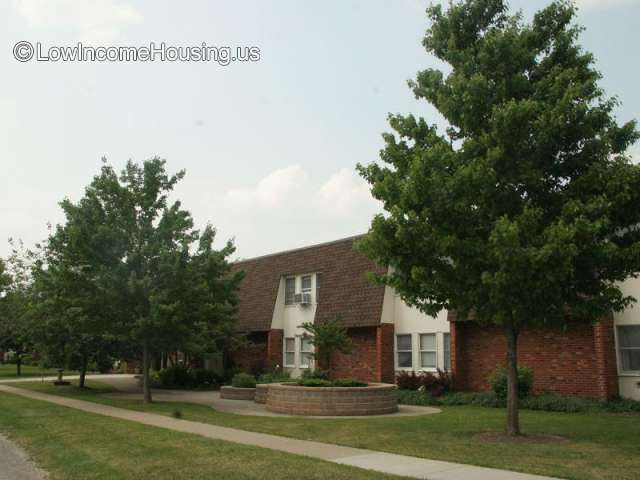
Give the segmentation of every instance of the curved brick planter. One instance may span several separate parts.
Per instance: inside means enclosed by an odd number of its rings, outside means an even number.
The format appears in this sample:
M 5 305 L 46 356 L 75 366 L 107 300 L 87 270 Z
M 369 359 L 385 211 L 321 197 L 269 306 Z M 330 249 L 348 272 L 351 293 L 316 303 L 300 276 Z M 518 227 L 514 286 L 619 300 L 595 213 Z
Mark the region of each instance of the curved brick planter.
M 271 384 L 268 389 L 266 408 L 272 412 L 293 415 L 320 416 L 355 416 L 389 414 L 398 411 L 397 400 L 397 386 L 389 384 L 373 383 L 366 387 L 306 387 L 294 385 L 278 384 Z
M 256 403 L 262 404 L 266 404 L 268 390 L 270 385 L 268 384 L 257 384 L 256 387 L 255 395 L 254 400 Z
M 256 388 L 240 388 L 229 386 L 223 386 L 220 390 L 220 398 L 224 399 L 235 400 L 253 400 L 256 392 Z

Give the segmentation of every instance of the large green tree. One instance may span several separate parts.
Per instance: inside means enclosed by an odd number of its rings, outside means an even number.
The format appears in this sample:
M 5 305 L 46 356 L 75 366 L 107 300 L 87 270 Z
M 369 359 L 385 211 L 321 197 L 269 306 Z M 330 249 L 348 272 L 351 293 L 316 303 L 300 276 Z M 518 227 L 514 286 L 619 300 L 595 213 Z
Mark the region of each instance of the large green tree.
M 51 234 L 42 251 L 41 259 L 33 267 L 34 288 L 37 293 L 32 316 L 36 327 L 32 332 L 32 338 L 48 363 L 53 366 L 78 368 L 80 372 L 79 386 L 83 388 L 89 362 L 101 363 L 121 353 L 124 341 L 122 293 L 122 270 L 121 263 L 124 241 L 113 228 L 114 222 L 93 190 L 89 188 L 82 199 L 76 204 L 65 198 L 60 204 L 65 216 L 65 223 L 57 226 Z
M 445 131 L 415 116 L 390 115 L 391 132 L 384 135 L 383 163 L 358 167 L 387 213 L 376 217 L 359 248 L 377 262 L 393 267 L 378 280 L 393 286 L 407 302 L 432 315 L 443 308 L 456 310 L 460 319 L 472 317 L 482 325 L 503 327 L 507 342 L 508 400 L 508 434 L 519 434 L 516 366 L 518 333 L 524 328 L 563 326 L 569 320 L 591 322 L 626 307 L 633 299 L 623 295 L 617 283 L 640 272 L 640 170 L 624 152 L 639 137 L 634 120 L 619 126 L 613 114 L 617 100 L 604 96 L 592 56 L 577 44 L 581 28 L 574 23 L 575 6 L 567 1 L 557 1 L 536 13 L 531 23 L 525 23 L 520 14 L 510 15 L 504 0 L 471 0 L 452 3 L 446 11 L 435 5 L 426 10 L 432 23 L 422 43 L 428 52 L 447 64 L 447 70 L 427 69 L 409 83 L 416 97 L 432 104 L 449 124 Z
M 182 208 L 179 201 L 170 202 L 169 198 L 175 186 L 184 176 L 184 171 L 168 176 L 164 160 L 154 158 L 139 165 L 130 161 L 119 175 L 106 162 L 85 191 L 85 197 L 76 205 L 66 202 L 62 204 L 68 221 L 49 241 L 50 250 L 55 253 L 53 265 L 61 265 L 62 277 L 52 278 L 56 288 L 68 282 L 67 294 L 61 307 L 68 319 L 92 334 L 104 328 L 115 337 L 127 339 L 142 358 L 144 401 L 151 403 L 150 372 L 151 358 L 163 352 L 190 349 L 202 352 L 213 349 L 219 340 L 216 335 L 234 321 L 237 304 L 236 290 L 243 274 L 231 272 L 228 258 L 235 250 L 230 241 L 220 250 L 213 249 L 215 231 L 210 225 L 201 232 L 195 230 L 190 213 Z M 78 291 L 71 287 L 81 283 L 87 284 Z
M 31 272 L 34 259 L 36 254 L 25 249 L 21 242 L 10 241 L 12 252 L 7 261 L 0 263 L 0 350 L 12 352 L 15 357 L 17 376 L 21 375 L 22 358 L 24 354 L 30 351 L 33 345 L 32 338 L 31 306 L 33 297 L 32 279 Z

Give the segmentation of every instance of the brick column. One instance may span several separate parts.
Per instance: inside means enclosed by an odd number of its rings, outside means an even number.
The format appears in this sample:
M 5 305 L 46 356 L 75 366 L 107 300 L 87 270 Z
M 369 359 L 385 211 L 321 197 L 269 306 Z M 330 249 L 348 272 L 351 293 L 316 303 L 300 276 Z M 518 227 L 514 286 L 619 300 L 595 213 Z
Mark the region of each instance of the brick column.
M 283 368 L 283 343 L 284 333 L 283 329 L 272 329 L 268 332 L 267 343 L 267 364 L 268 368 L 273 368 L 276 364 Z
M 390 383 L 395 383 L 394 356 L 394 325 L 389 323 L 381 323 L 376 330 L 376 369 L 375 374 L 377 382 Z
M 593 332 L 596 368 L 598 397 L 602 400 L 608 400 L 618 395 L 618 386 L 617 367 L 614 334 L 614 323 L 611 315 L 597 322 L 593 327 Z
M 464 324 L 456 322 L 456 312 L 450 309 L 447 314 L 447 320 L 449 321 L 450 331 L 451 372 L 454 376 L 455 388 L 458 390 L 465 390 L 468 388 L 466 374 L 464 367 L 463 337 L 464 333 Z

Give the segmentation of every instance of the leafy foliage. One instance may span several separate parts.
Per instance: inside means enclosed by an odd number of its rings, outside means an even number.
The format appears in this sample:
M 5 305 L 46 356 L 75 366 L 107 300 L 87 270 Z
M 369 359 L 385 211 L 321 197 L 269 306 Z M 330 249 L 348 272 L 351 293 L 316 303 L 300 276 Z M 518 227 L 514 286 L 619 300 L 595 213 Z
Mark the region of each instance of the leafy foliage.
M 214 371 L 205 369 L 196 368 L 192 368 L 182 365 L 174 365 L 154 373 L 152 379 L 154 387 L 161 388 L 207 389 L 212 389 L 220 385 L 221 379 Z
M 452 3 L 446 11 L 438 4 L 427 9 L 431 24 L 423 41 L 424 48 L 451 68 L 448 74 L 433 68 L 420 72 L 410 85 L 416 97 L 432 104 L 449 123 L 446 132 L 413 115 L 391 115 L 388 120 L 394 132 L 383 134 L 382 164 L 359 166 L 360 173 L 371 185 L 372 195 L 383 203 L 386 214 L 375 217 L 368 234 L 359 244 L 360 250 L 379 264 L 391 266 L 389 272 L 375 277 L 377 281 L 393 286 L 406 302 L 433 316 L 443 308 L 455 310 L 460 321 L 471 318 L 483 325 L 504 326 L 508 341 L 510 386 L 509 433 L 518 432 L 515 378 L 518 332 L 522 329 L 565 325 L 568 318 L 590 322 L 626 307 L 634 300 L 620 292 L 620 282 L 640 271 L 640 169 L 624 152 L 640 137 L 634 120 L 618 125 L 613 112 L 618 100 L 604 96 L 592 55 L 578 46 L 580 27 L 574 24 L 575 6 L 567 0 L 555 1 L 535 14 L 532 23 L 524 23 L 520 14 L 509 15 L 505 0 L 468 0 Z
M 255 377 L 249 374 L 244 373 L 240 373 L 233 376 L 232 381 L 232 386 L 238 388 L 256 388 L 256 381 Z
M 539 395 L 530 395 L 520 400 L 520 408 L 530 410 L 570 413 L 640 413 L 640 401 L 626 399 L 622 400 L 602 401 L 590 398 L 574 396 L 566 396 L 555 394 L 543 394 Z M 434 397 L 419 391 L 405 390 L 399 390 L 399 403 L 410 405 L 443 406 L 471 405 L 492 408 L 503 408 L 507 405 L 504 398 L 498 398 L 494 392 L 459 392 L 449 393 L 439 397 Z
M 127 346 L 133 354 L 142 356 L 145 402 L 151 401 L 149 374 L 151 357 L 162 352 L 178 350 L 198 355 L 220 351 L 235 334 L 234 322 L 237 309 L 237 291 L 242 272 L 233 273 L 227 259 L 235 250 L 230 241 L 219 250 L 214 249 L 215 229 L 209 225 L 201 232 L 194 229 L 190 213 L 183 209 L 179 201 L 168 202 L 175 185 L 185 176 L 183 170 L 174 175 L 167 175 L 164 159 L 154 158 L 139 165 L 130 161 L 119 175 L 106 162 L 85 191 L 83 198 L 76 204 L 67 199 L 61 203 L 67 222 L 57 227 L 49 239 L 45 265 L 37 274 L 41 303 L 41 318 L 54 323 L 43 330 L 49 335 L 41 342 L 56 352 L 62 344 L 80 353 L 93 352 L 106 342 L 116 340 Z
M 310 341 L 315 348 L 314 356 L 320 361 L 320 365 L 324 368 L 331 372 L 331 361 L 333 354 L 337 352 L 348 353 L 351 351 L 351 341 L 348 335 L 347 329 L 340 325 L 340 316 L 320 323 L 313 323 L 307 322 L 302 324 L 300 327 L 310 334 Z
M 497 367 L 491 374 L 487 380 L 498 399 L 507 399 L 507 376 L 505 368 L 501 367 Z M 523 398 L 529 395 L 533 388 L 534 380 L 534 373 L 532 369 L 524 367 L 519 367 L 517 371 L 518 379 L 518 397 Z
M 438 397 L 453 390 L 454 380 L 449 372 L 438 369 L 436 373 L 428 372 L 422 372 L 418 374 L 414 371 L 402 371 L 396 375 L 396 382 L 400 390 L 419 390 L 432 396 Z
M 328 370 L 321 369 L 315 368 L 317 369 L 308 369 L 303 371 L 301 377 L 307 379 L 313 378 L 318 379 L 329 380 L 330 374 Z

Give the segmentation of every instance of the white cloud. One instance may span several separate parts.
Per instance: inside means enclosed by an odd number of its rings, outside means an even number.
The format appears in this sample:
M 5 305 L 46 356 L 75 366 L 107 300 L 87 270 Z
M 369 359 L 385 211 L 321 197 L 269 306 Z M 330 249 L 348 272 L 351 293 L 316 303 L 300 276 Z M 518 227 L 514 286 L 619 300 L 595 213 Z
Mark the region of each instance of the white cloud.
M 244 209 L 248 208 L 269 209 L 280 208 L 288 201 L 293 199 L 297 193 L 299 193 L 306 183 L 308 179 L 307 173 L 298 165 L 293 165 L 280 169 L 276 170 L 260 180 L 255 187 L 245 187 L 229 190 L 226 194 L 226 201 L 232 205 Z
M 26 21 L 29 26 L 34 29 L 47 29 L 72 30 L 79 40 L 89 43 L 95 43 L 111 41 L 118 37 L 124 28 L 142 22 L 142 16 L 135 7 L 127 3 L 114 0 L 14 0 L 14 8 Z
M 299 165 L 293 165 L 273 171 L 253 185 L 230 189 L 217 198 L 209 197 L 203 201 L 203 205 L 208 205 L 207 214 L 219 228 L 222 238 L 235 237 L 239 255 L 244 258 L 337 239 L 366 232 L 375 213 L 381 211 L 380 204 L 371 197 L 368 184 L 351 169 L 344 168 L 323 179 L 316 179 Z
M 371 211 L 375 210 L 376 204 L 370 193 L 369 185 L 351 169 L 343 168 L 329 178 L 327 182 L 323 184 L 315 195 L 315 200 L 316 204 L 319 208 L 334 214 L 348 215 L 354 212 Z
M 631 5 L 637 4 L 639 0 L 575 0 L 575 2 L 580 11 L 599 10 L 609 9 Z

